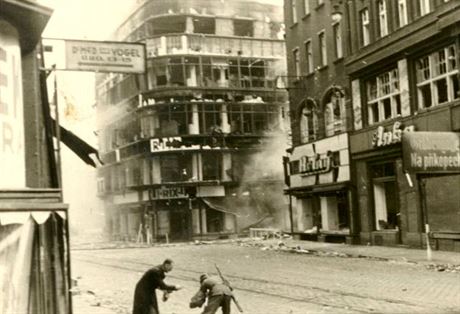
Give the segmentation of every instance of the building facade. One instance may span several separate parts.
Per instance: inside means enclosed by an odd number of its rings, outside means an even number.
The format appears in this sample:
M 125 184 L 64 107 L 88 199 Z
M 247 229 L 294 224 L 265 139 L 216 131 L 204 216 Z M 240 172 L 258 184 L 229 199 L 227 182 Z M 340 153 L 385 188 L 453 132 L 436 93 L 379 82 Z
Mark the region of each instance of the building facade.
M 287 116 L 287 93 L 276 89 L 277 76 L 285 74 L 285 52 L 282 22 L 282 8 L 250 1 L 170 0 L 141 1 L 138 8 L 117 30 L 115 40 L 145 43 L 147 58 L 146 75 L 100 75 L 97 88 L 100 147 L 105 165 L 98 170 L 99 194 L 105 203 L 107 215 L 107 232 L 114 237 L 135 239 L 137 235 L 159 240 L 182 240 L 227 237 L 268 216 L 275 217 L 278 206 L 285 206 L 268 200 L 268 196 L 282 193 L 282 181 L 269 165 L 274 154 L 263 150 L 285 133 L 285 123 Z M 274 167 L 282 168 L 278 159 Z
M 351 172 L 349 146 L 349 132 L 351 128 L 351 94 L 348 78 L 345 72 L 345 61 L 350 52 L 348 30 L 349 25 L 346 14 L 338 14 L 344 8 L 340 1 L 304 0 L 285 0 L 284 5 L 286 28 L 286 40 L 288 67 L 288 75 L 285 80 L 289 95 L 293 146 L 288 151 L 286 171 L 291 185 L 285 192 L 291 199 L 291 230 L 296 237 L 303 239 L 337 242 L 354 242 L 358 231 L 353 214 L 354 192 L 351 183 Z
M 425 232 L 429 233 L 431 246 L 441 250 L 460 250 L 460 218 L 459 205 L 460 175 L 445 168 L 442 175 L 436 171 L 420 174 L 408 172 L 404 161 L 402 140 L 404 134 L 422 132 L 429 134 L 460 132 L 459 32 L 460 20 L 460 3 L 456 1 L 427 0 L 407 1 L 380 0 L 376 1 L 348 1 L 346 9 L 349 15 L 352 55 L 346 60 L 346 72 L 350 76 L 353 104 L 353 132 L 350 137 L 350 151 L 355 170 L 353 177 L 357 190 L 359 202 L 358 206 L 361 243 L 370 243 L 374 245 L 400 245 L 421 246 L 426 245 Z M 420 149 L 429 144 L 428 135 L 426 142 L 420 145 Z M 452 170 L 456 162 L 452 159 Z
M 70 289 L 70 270 L 67 205 L 62 203 L 62 192 L 59 186 L 58 165 L 55 158 L 57 154 L 53 145 L 53 132 L 46 87 L 46 74 L 43 70 L 43 58 L 40 58 L 40 41 L 42 32 L 51 16 L 52 10 L 39 4 L 35 1 L 21 0 L 0 1 L 0 175 L 0 313 L 56 313 L 61 314 L 72 313 Z

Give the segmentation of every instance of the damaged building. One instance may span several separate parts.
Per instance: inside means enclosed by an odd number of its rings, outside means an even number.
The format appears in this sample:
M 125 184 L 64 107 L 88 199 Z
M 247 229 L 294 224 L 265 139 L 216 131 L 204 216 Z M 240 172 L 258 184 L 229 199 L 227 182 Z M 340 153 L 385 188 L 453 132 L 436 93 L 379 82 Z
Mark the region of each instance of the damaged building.
M 105 202 L 107 232 L 114 239 L 141 239 L 152 241 L 225 238 L 238 233 L 253 224 L 265 221 L 282 226 L 283 222 L 280 212 L 285 202 L 281 196 L 283 187 L 281 157 L 274 151 L 286 144 L 288 121 L 286 92 L 277 88 L 277 78 L 285 74 L 285 50 L 283 38 L 283 15 L 281 7 L 251 1 L 171 0 L 153 0 L 142 2 L 117 30 L 113 39 L 122 41 L 144 43 L 146 48 L 146 75 L 99 74 L 97 85 L 98 124 L 100 149 L 104 165 L 98 169 L 98 194 Z

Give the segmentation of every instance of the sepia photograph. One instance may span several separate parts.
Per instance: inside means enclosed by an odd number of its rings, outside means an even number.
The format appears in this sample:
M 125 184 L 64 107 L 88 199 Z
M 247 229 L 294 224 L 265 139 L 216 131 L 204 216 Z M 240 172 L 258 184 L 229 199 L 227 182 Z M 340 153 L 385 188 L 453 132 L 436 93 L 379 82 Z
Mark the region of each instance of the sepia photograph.
M 0 0 L 0 314 L 358 314 L 460 314 L 460 0 Z

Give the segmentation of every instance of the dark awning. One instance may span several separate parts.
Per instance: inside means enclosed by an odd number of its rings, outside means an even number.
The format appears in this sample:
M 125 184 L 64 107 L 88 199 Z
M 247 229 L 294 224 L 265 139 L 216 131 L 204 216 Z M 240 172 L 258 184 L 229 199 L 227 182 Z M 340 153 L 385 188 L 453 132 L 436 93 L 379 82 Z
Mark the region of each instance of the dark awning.
M 205 206 L 210 209 L 225 213 L 230 214 L 237 216 L 239 216 L 237 213 L 229 209 L 227 208 L 229 207 L 223 207 L 223 204 L 219 204 L 221 203 L 221 201 L 210 198 L 197 198 L 201 201 L 202 201 Z

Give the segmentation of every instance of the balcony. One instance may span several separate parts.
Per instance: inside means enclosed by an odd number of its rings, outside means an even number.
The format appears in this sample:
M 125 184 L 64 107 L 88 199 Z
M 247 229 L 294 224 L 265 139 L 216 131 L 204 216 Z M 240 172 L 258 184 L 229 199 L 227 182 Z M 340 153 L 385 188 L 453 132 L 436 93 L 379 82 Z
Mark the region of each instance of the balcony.
M 263 39 L 255 39 L 227 37 L 209 35 L 193 34 L 181 34 L 179 35 L 169 35 L 153 38 L 146 39 L 147 57 L 154 57 L 172 55 L 194 54 L 199 55 L 211 55 L 238 56 L 262 58 L 285 58 L 285 44 L 283 40 Z

